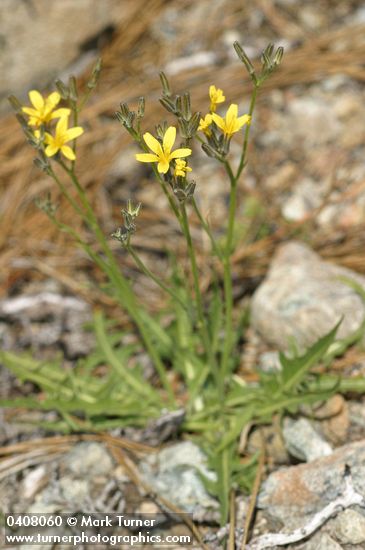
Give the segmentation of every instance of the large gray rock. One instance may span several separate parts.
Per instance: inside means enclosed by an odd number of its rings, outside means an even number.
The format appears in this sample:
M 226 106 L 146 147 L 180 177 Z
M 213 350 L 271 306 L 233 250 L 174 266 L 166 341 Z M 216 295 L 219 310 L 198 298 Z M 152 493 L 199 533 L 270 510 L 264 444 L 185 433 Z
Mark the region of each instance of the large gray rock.
M 358 442 L 340 447 L 329 456 L 318 459 L 305 464 L 284 468 L 271 473 L 264 483 L 258 498 L 258 507 L 265 510 L 270 516 L 281 521 L 289 528 L 301 526 L 315 513 L 343 494 L 344 488 L 344 475 L 345 465 L 350 466 L 354 488 L 361 494 L 365 496 L 365 439 Z
M 341 546 L 331 537 L 327 533 L 323 533 L 319 532 L 309 539 L 300 550 L 342 550 L 342 546 Z
M 293 241 L 280 247 L 272 262 L 268 275 L 256 291 L 252 300 L 252 325 L 262 335 L 265 340 L 283 350 L 287 349 L 289 341 L 294 338 L 301 349 L 306 348 L 332 329 L 343 315 L 343 320 L 338 331 L 338 336 L 342 338 L 352 334 L 360 325 L 365 315 L 364 303 L 357 293 L 338 278 L 344 276 L 358 282 L 365 290 L 365 278 L 350 270 L 324 261 L 306 245 Z
M 0 39 L 0 73 L 5 76 L 0 83 L 0 101 L 10 93 L 20 94 L 31 86 L 40 88 L 62 73 L 66 67 L 77 59 L 80 53 L 80 46 L 111 26 L 119 23 L 128 9 L 128 2 L 124 0 L 64 0 L 60 1 L 40 0 L 0 0 L 0 11 L 1 32 Z
M 286 447 L 290 454 L 300 460 L 309 462 L 323 456 L 329 456 L 333 452 L 330 444 L 321 437 L 316 431 L 310 422 L 306 418 L 294 419 L 288 417 L 284 419 L 283 430 L 283 436 Z
M 360 544 L 365 543 L 365 517 L 354 509 L 346 509 L 334 519 L 332 530 L 335 536 L 341 543 L 348 544 Z
M 189 441 L 185 441 L 163 449 L 158 453 L 149 456 L 140 463 L 140 469 L 145 480 L 159 495 L 166 498 L 185 511 L 194 514 L 195 521 L 200 521 L 204 518 L 217 519 L 218 502 L 207 493 L 200 476 L 201 474 L 212 481 L 216 478 L 215 473 L 208 469 L 206 456 L 195 444 Z

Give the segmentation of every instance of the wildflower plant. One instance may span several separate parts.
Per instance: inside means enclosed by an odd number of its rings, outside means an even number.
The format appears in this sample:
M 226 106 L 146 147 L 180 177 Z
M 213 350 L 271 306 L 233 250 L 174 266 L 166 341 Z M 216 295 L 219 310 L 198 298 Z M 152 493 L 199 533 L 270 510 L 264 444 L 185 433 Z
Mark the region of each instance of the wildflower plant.
M 332 350 L 337 327 L 303 355 L 290 358 L 281 355 L 283 372 L 262 376 L 258 386 L 250 387 L 236 373 L 239 362 L 239 343 L 247 318 L 246 310 L 239 318 L 235 316 L 232 280 L 232 258 L 235 248 L 235 225 L 240 177 L 247 163 L 248 145 L 258 91 L 262 84 L 279 65 L 283 55 L 283 49 L 269 45 L 262 54 L 261 69 L 257 70 L 241 46 L 235 42 L 234 47 L 252 82 L 252 93 L 247 113 L 240 112 L 237 103 L 229 103 L 222 89 L 211 85 L 207 91 L 207 113 L 193 111 L 189 93 L 174 95 L 164 72 L 160 74 L 162 89 L 160 102 L 174 122 L 162 122 L 154 130 L 142 128 L 146 101 L 140 97 L 136 110 L 123 102 L 115 116 L 140 148 L 135 160 L 149 166 L 176 219 L 185 240 L 190 269 L 188 274 L 175 260 L 170 276 L 164 279 L 152 272 L 132 244 L 142 206 L 129 200 L 122 212 L 123 223 L 110 235 L 105 233 L 78 178 L 76 144 L 86 130 L 79 124 L 80 114 L 98 80 L 101 67 L 97 62 L 84 93 L 80 95 L 73 77 L 67 83 L 56 81 L 57 90 L 45 98 L 35 89 L 28 94 L 32 107 L 22 106 L 16 98 L 10 98 L 27 140 L 36 152 L 35 164 L 53 179 L 56 186 L 93 236 L 93 244 L 61 219 L 49 196 L 38 204 L 60 230 L 68 233 L 104 273 L 109 282 L 108 290 L 134 323 L 142 346 L 149 356 L 158 376 L 158 383 L 153 385 L 144 379 L 140 364 L 132 361 L 135 348 L 122 348 L 112 334 L 108 337 L 108 325 L 100 311 L 95 316 L 95 328 L 98 344 L 97 352 L 71 376 L 30 361 L 17 362 L 10 354 L 2 354 L 3 361 L 19 376 L 39 384 L 50 398 L 42 401 L 42 408 L 57 408 L 67 428 L 73 430 L 96 429 L 133 424 L 139 426 L 152 417 L 159 417 L 164 409 L 185 408 L 185 418 L 181 428 L 202 444 L 216 473 L 216 481 L 205 480 L 208 490 L 219 498 L 222 525 L 228 520 L 230 492 L 239 487 L 250 488 L 255 459 L 243 463 L 237 451 L 237 439 L 246 424 L 270 422 L 272 415 L 295 410 L 304 402 L 311 403 L 328 396 L 338 389 L 337 380 L 311 375 L 310 369 Z M 195 195 L 199 185 L 192 177 L 190 161 L 197 147 L 223 167 L 226 173 L 229 202 L 224 238 L 217 238 L 201 211 Z M 168 299 L 168 318 L 172 320 L 167 328 L 162 328 L 159 321 L 134 294 L 132 285 L 112 251 L 110 239 L 116 239 L 144 274 L 165 293 Z M 208 292 L 203 294 L 199 269 L 189 221 L 191 212 L 196 215 L 209 240 L 212 258 L 221 266 L 211 278 L 216 282 Z M 105 380 L 91 377 L 91 369 L 101 360 L 110 366 L 112 372 Z M 230 143 L 240 135 L 242 139 L 242 147 L 237 164 L 231 160 Z M 70 414 L 83 411 L 87 422 Z M 69 189 L 66 180 L 73 186 L 73 194 Z

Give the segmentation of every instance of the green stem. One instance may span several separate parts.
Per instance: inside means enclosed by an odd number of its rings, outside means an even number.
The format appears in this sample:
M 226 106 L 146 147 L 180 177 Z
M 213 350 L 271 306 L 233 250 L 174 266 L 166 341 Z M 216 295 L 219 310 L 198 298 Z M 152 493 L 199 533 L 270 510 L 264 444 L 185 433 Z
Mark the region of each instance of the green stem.
M 229 360 L 234 342 L 233 327 L 233 295 L 231 265 L 231 257 L 233 250 L 234 228 L 237 203 L 237 190 L 239 178 L 246 164 L 248 143 L 251 125 L 249 123 L 246 127 L 243 146 L 239 164 L 236 174 L 234 174 L 228 160 L 224 161 L 224 165 L 230 181 L 230 199 L 226 243 L 224 257 L 224 289 L 226 310 L 225 319 L 225 335 L 222 360 L 222 370 L 221 374 L 224 384 L 224 380 L 227 374 Z M 254 85 L 248 114 L 252 117 L 257 97 L 258 85 Z
M 202 297 L 199 282 L 199 276 L 195 253 L 190 231 L 185 205 L 181 203 L 180 207 L 182 226 L 183 231 L 187 244 L 192 272 L 198 318 L 198 326 L 209 362 L 213 370 L 213 373 L 216 379 L 217 388 L 222 398 L 223 396 L 219 382 L 219 374 L 215 356 L 213 352 L 205 317 Z
M 201 224 L 204 230 L 208 236 L 210 240 L 212 247 L 213 250 L 217 257 L 222 261 L 223 259 L 222 253 L 213 235 L 209 225 L 206 221 L 201 213 L 199 208 L 194 197 L 193 196 L 192 201 L 191 200 L 195 213 L 196 213 Z
M 73 115 L 73 123 L 74 127 L 78 126 L 78 114 L 79 110 L 78 109 L 77 103 L 76 101 L 72 101 L 71 104 Z M 76 155 L 76 148 L 77 144 L 76 140 L 77 139 L 73 140 L 73 144 L 72 148 L 75 155 Z M 73 171 L 75 167 L 75 161 L 74 159 L 71 163 L 72 169 Z
M 155 176 L 157 180 L 158 180 L 167 199 L 171 208 L 180 224 L 181 224 L 181 219 L 179 210 L 176 204 L 170 194 L 166 185 L 166 183 L 162 177 L 160 175 L 156 167 L 152 163 L 152 168 Z
M 226 239 L 225 252 L 224 254 L 225 258 L 230 257 L 232 253 L 232 249 L 234 233 L 235 215 L 236 211 L 237 197 L 237 179 L 234 175 L 231 167 L 227 159 L 224 163 L 225 168 L 230 180 L 230 198 L 228 220 L 227 236 Z
M 251 124 L 247 124 L 245 129 L 245 133 L 243 146 L 240 160 L 235 179 L 238 180 L 246 164 L 247 158 L 247 150 Z M 256 102 L 258 89 L 259 89 L 259 84 L 255 84 L 253 90 L 251 97 L 250 105 L 248 114 L 252 117 Z
M 133 258 L 136 264 L 142 272 L 152 280 L 162 289 L 166 292 L 173 298 L 179 302 L 179 303 L 187 313 L 189 313 L 188 309 L 186 305 L 176 293 L 171 289 L 149 269 L 140 258 L 133 248 L 129 243 L 126 248 Z
M 157 352 L 144 323 L 140 312 L 141 306 L 136 303 L 135 297 L 130 285 L 121 272 L 117 263 L 107 242 L 104 234 L 93 211 L 85 193 L 78 180 L 73 170 L 69 168 L 61 161 L 59 162 L 71 179 L 75 186 L 82 204 L 85 210 L 88 223 L 95 235 L 109 263 L 108 267 L 104 270 L 116 289 L 119 301 L 127 310 L 129 314 L 136 324 L 149 354 L 153 361 L 162 383 L 172 402 L 174 401 L 174 395 L 172 387 L 168 379 L 166 370 Z
M 221 373 L 222 379 L 222 385 L 227 374 L 228 364 L 231 354 L 233 340 L 233 291 L 232 287 L 231 258 L 234 233 L 234 227 L 237 199 L 237 180 L 234 175 L 228 161 L 224 161 L 224 165 L 230 180 L 231 189 L 230 192 L 230 199 L 228 219 L 228 224 L 223 266 L 224 270 L 223 278 L 225 301 L 225 334 L 222 361 L 222 369 Z
M 51 167 L 49 173 L 54 180 L 58 186 L 61 192 L 66 198 L 74 209 L 80 216 L 84 221 L 87 221 L 86 215 L 69 193 L 61 181 L 52 169 Z

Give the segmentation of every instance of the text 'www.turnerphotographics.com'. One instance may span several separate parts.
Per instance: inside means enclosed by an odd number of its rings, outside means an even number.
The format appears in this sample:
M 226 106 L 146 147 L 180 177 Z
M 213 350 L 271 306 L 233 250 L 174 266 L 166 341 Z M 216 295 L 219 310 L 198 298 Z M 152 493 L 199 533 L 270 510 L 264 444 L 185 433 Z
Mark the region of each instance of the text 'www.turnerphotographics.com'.
M 194 541 L 189 533 L 176 535 L 171 533 L 170 527 L 177 523 L 181 524 L 184 519 L 180 515 L 176 517 L 171 516 L 167 517 L 163 514 L 118 514 L 100 513 L 94 514 L 78 513 L 76 514 L 7 514 L 4 519 L 4 533 L 3 544 L 7 546 L 20 545 L 59 544 L 70 544 L 74 546 L 92 544 L 104 544 L 112 546 L 127 544 L 132 547 L 142 546 L 147 544 L 159 546 L 190 546 Z M 190 519 L 192 515 L 186 514 Z

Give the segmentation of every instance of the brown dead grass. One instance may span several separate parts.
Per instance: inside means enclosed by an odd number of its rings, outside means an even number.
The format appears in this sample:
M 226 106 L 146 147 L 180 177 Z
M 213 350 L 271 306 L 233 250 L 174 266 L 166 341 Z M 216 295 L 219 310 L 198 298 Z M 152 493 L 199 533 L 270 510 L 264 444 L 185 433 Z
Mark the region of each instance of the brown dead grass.
M 69 238 L 55 230 L 44 214 L 35 208 L 33 201 L 40 193 L 51 190 L 64 222 L 77 223 L 68 205 L 59 197 L 50 180 L 32 166 L 34 152 L 25 142 L 24 137 L 13 115 L 3 116 L 0 132 L 0 220 L 0 291 L 3 296 L 20 280 L 52 276 L 71 290 L 82 294 L 93 302 L 108 304 L 108 299 L 96 291 L 91 297 L 84 285 L 91 264 L 74 247 Z M 162 112 L 157 101 L 159 86 L 158 74 L 140 73 L 140 68 L 156 64 L 163 58 L 160 44 L 149 30 L 169 2 L 162 0 L 150 1 L 148 10 L 143 9 L 146 0 L 130 2 L 130 12 L 116 33 L 113 42 L 102 52 L 104 70 L 99 89 L 83 113 L 83 123 L 87 130 L 79 146 L 79 172 L 82 185 L 86 188 L 105 227 L 110 228 L 110 216 L 116 213 L 103 187 L 108 169 L 131 139 L 119 126 L 113 115 L 121 101 L 134 102 L 139 95 L 146 95 L 148 108 L 144 123 L 149 128 L 157 121 Z M 297 36 L 299 46 L 286 54 L 284 65 L 266 84 L 267 89 L 283 88 L 294 85 L 315 82 L 334 74 L 345 74 L 361 82 L 365 81 L 365 29 L 365 25 L 332 30 L 320 36 L 306 33 L 270 2 L 260 0 L 258 3 L 271 23 L 273 30 L 284 37 Z M 313 222 L 311 230 L 311 244 L 326 257 L 365 273 L 365 235 L 364 226 L 353 228 L 345 234 L 326 235 L 318 231 Z M 235 257 L 237 277 L 246 278 L 263 275 L 273 252 L 278 243 L 297 233 L 298 227 L 280 223 L 280 227 L 273 235 L 238 250 Z M 217 68 L 213 66 L 181 72 L 172 79 L 176 90 L 190 89 L 197 109 L 205 109 L 207 84 L 213 81 Z M 161 213 L 152 201 L 144 205 L 138 247 L 150 249 L 152 240 L 147 238 L 150 219 L 155 221 L 157 237 L 152 241 L 155 251 L 163 250 L 168 227 L 175 224 L 169 214 Z M 250 86 L 240 64 L 234 60 L 220 68 L 220 81 L 225 82 L 225 91 L 233 101 L 249 93 Z M 229 28 L 238 13 L 238 2 L 231 1 L 231 12 L 225 14 L 222 28 Z M 216 38 L 217 30 L 212 30 L 212 46 Z M 184 34 L 183 40 L 188 41 L 190 37 Z M 93 277 L 97 280 L 99 276 L 94 272 Z

